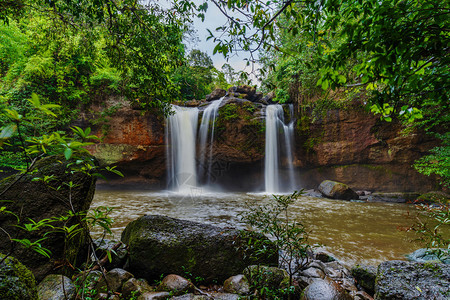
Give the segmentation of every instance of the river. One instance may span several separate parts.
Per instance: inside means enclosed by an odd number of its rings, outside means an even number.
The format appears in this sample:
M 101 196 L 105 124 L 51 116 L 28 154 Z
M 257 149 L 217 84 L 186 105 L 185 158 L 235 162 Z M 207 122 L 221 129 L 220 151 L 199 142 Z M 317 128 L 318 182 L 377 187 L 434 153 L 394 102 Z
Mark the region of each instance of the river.
M 399 227 L 411 225 L 411 220 L 406 218 L 407 212 L 414 213 L 414 206 L 407 204 L 353 202 L 312 197 L 300 197 L 291 205 L 289 210 L 293 220 L 302 222 L 310 233 L 310 244 L 320 244 L 323 249 L 331 253 L 345 265 L 350 266 L 357 263 L 364 264 L 376 265 L 385 260 L 405 259 L 405 255 L 421 247 L 420 243 L 414 242 L 415 234 L 398 230 Z M 145 214 L 156 214 L 221 226 L 230 227 L 245 228 L 246 224 L 241 221 L 240 214 L 251 210 L 258 205 L 266 205 L 269 200 L 269 196 L 255 193 L 213 193 L 198 189 L 194 189 L 190 193 L 182 195 L 170 192 L 128 191 L 97 190 L 91 207 L 107 206 L 113 208 L 111 216 L 114 220 L 112 228 L 114 238 L 118 239 L 125 226 L 130 222 Z M 102 233 L 93 231 L 94 235 L 98 236 Z

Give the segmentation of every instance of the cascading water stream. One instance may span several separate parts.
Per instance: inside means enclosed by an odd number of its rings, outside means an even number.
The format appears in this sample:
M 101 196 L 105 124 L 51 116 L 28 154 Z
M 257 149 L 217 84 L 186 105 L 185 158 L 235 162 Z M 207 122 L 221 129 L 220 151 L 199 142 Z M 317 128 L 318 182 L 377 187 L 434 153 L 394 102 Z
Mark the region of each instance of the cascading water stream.
M 278 175 L 279 167 L 278 142 L 278 135 L 277 133 L 279 118 L 278 114 L 282 111 L 281 105 L 269 105 L 266 109 L 266 128 L 265 139 L 266 137 L 265 146 L 265 168 L 264 172 L 265 184 L 265 189 L 266 193 L 275 193 L 279 192 L 279 173 Z
M 211 183 L 212 154 L 213 147 L 214 135 L 215 122 L 218 112 L 220 106 L 222 102 L 223 97 L 218 100 L 212 101 L 208 107 L 204 110 L 199 130 L 199 146 L 198 148 L 200 160 L 199 158 L 198 174 L 203 178 L 204 178 L 207 185 Z
M 276 104 L 278 105 L 270 105 L 266 108 L 265 163 L 264 175 L 265 183 L 265 192 L 270 194 L 273 193 L 279 193 L 285 191 L 293 191 L 295 188 L 295 177 L 293 163 L 293 139 L 294 123 L 292 119 L 288 124 L 284 124 L 284 115 L 283 106 Z M 288 178 L 284 182 L 281 165 L 281 157 L 284 154 Z M 293 115 L 293 107 L 290 106 L 291 119 Z M 283 132 L 282 136 L 278 133 Z M 287 184 L 282 183 L 287 182 Z
M 181 107 L 173 105 L 172 108 L 175 113 L 168 117 L 166 122 L 166 133 L 167 143 L 169 146 L 167 152 L 168 186 L 172 190 L 180 192 L 188 192 L 197 187 L 197 176 L 195 159 L 196 155 L 196 147 L 195 147 L 198 122 L 198 109 Z

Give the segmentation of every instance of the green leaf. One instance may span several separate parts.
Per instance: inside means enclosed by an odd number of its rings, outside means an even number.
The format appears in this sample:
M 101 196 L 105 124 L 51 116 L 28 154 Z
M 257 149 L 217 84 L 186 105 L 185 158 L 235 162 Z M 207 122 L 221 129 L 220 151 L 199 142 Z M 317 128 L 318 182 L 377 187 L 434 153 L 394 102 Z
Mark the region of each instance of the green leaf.
M 65 152 L 64 150 L 64 155 L 66 159 L 67 160 L 68 160 L 72 157 L 73 151 L 71 148 L 66 147 Z

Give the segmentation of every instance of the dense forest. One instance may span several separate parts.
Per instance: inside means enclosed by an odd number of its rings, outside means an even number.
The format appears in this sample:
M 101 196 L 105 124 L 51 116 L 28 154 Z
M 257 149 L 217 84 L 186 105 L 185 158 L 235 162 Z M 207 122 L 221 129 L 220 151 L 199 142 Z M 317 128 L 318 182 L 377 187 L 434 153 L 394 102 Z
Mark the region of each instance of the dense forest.
M 2 116 L 4 140 L 12 137 L 16 130 L 6 124 L 15 118 L 9 114 L 13 111 L 29 120 L 39 117 L 28 100 L 34 92 L 44 105 L 58 105 L 58 119 L 27 123 L 22 122 L 25 141 L 60 130 L 65 130 L 76 117 L 80 107 L 113 94 L 125 95 L 128 100 L 145 109 L 155 109 L 166 114 L 171 101 L 201 99 L 214 88 L 223 88 L 246 82 L 246 73 L 239 75 L 227 64 L 220 70 L 215 69 L 209 56 L 199 50 L 186 51 L 186 44 L 193 35 L 192 18 L 203 18 L 208 11 L 208 5 L 216 5 L 225 15 L 228 21 L 216 30 L 210 30 L 211 37 L 216 43 L 215 51 L 227 56 L 237 51 L 246 51 L 251 54 L 247 64 L 258 63 L 262 66 L 258 74 L 264 91 L 276 91 L 276 101 L 287 102 L 293 92 L 317 96 L 322 106 L 337 107 L 345 105 L 342 100 L 333 99 L 329 90 L 342 90 L 350 98 L 356 94 L 366 94 L 366 107 L 386 120 L 399 119 L 405 122 L 407 128 L 420 127 L 442 140 L 442 146 L 433 149 L 432 153 L 416 163 L 416 168 L 425 174 L 438 174 L 448 186 L 449 155 L 448 114 L 449 56 L 448 5 L 435 1 L 372 1 L 341 3 L 334 1 L 305 2 L 287 1 L 252 2 L 242 1 L 214 1 L 198 4 L 188 1 L 175 1 L 172 8 L 165 8 L 157 2 L 140 3 L 135 1 L 87 1 L 77 5 L 64 1 L 47 2 L 3 1 L 1 10 L 0 91 L 2 105 L 6 111 Z M 3 148 L 2 165 L 15 167 L 23 163 L 23 156 L 18 149 L 25 146 L 15 137 Z
M 450 189 L 450 7 L 448 1 L 427 0 L 355 1 L 322 0 L 318 1 L 177 0 L 171 1 L 107 0 L 0 0 L 0 171 L 16 174 L 0 183 L 0 229 L 6 241 L 0 257 L 0 267 L 16 249 L 16 244 L 50 260 L 53 256 L 64 274 L 73 274 L 78 256 L 91 257 L 79 249 L 95 252 L 88 226 L 99 226 L 111 234 L 110 208 L 102 207 L 87 213 L 94 194 L 96 177 L 103 178 L 106 171 L 122 176 L 115 166 L 99 164 L 85 149 L 100 140 L 87 125 L 76 123 L 81 113 L 114 97 L 127 101 L 134 110 L 163 120 L 173 115 L 172 105 L 205 99 L 212 90 L 254 85 L 272 95 L 270 104 L 292 103 L 296 99 L 299 111 L 343 109 L 355 102 L 384 122 L 400 124 L 402 136 L 407 136 L 417 130 L 433 137 L 434 147 L 412 164 L 418 172 L 437 179 L 439 194 Z M 311 252 L 307 231 L 301 222 L 290 224 L 288 208 L 303 192 L 296 192 L 289 196 L 275 196 L 268 208 L 256 208 L 246 216 L 250 224 L 265 234 L 276 238 L 274 244 L 248 233 L 230 247 L 253 251 L 251 240 L 266 251 L 271 247 L 285 256 L 289 271 L 288 288 L 262 289 L 255 285 L 255 297 L 262 299 L 291 299 L 296 292 L 290 265 L 296 260 L 301 266 Z M 215 43 L 214 53 L 227 58 L 242 51 L 248 54 L 247 65 L 253 66 L 251 74 L 234 68 L 227 63 L 217 69 L 208 54 L 192 46 L 197 38 L 193 20 L 203 20 L 213 7 L 224 16 L 223 26 L 208 29 L 209 39 Z M 14 206 L 16 189 L 33 190 L 34 184 L 40 185 L 39 195 L 49 195 L 49 208 L 61 202 L 70 204 L 69 212 L 37 221 L 22 218 L 22 209 L 34 209 L 34 205 Z M 408 229 L 420 233 L 427 246 L 449 248 L 449 240 L 436 229 L 449 225 L 449 204 L 421 206 L 423 213 L 434 222 L 434 228 L 420 218 Z M 253 115 L 255 108 L 250 100 L 247 106 L 226 108 L 228 121 L 238 123 L 238 112 L 244 112 L 248 122 L 260 125 Z M 113 106 L 96 114 L 89 122 L 93 127 L 120 108 Z M 41 175 L 43 161 L 49 164 L 56 175 Z M 50 247 L 43 244 L 59 234 L 62 239 Z M 77 207 L 78 193 L 86 195 L 87 202 Z M 90 267 L 104 269 L 101 261 L 97 257 Z M 102 262 L 113 261 L 109 249 Z M 134 233 L 124 233 L 127 242 L 132 242 Z M 255 131 L 260 138 L 265 126 Z M 250 80 L 256 76 L 258 84 Z

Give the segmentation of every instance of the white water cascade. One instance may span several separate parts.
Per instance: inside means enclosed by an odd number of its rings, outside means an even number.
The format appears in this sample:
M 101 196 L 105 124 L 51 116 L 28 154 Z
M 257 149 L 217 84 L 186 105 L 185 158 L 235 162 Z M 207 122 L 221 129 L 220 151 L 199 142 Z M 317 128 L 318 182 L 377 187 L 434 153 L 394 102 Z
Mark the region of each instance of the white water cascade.
M 199 146 L 198 148 L 200 159 L 199 158 L 198 174 L 204 178 L 207 185 L 211 183 L 212 154 L 214 136 L 215 122 L 218 112 L 220 106 L 223 98 L 211 102 L 209 106 L 204 110 L 199 130 Z
M 196 155 L 196 140 L 198 121 L 198 108 L 188 108 L 176 106 L 172 106 L 175 113 L 168 117 L 166 122 L 166 134 L 167 142 L 169 146 L 167 152 L 168 180 L 168 187 L 175 191 L 182 192 L 188 192 L 197 187 L 197 176 L 195 159 Z
M 285 124 L 283 107 L 277 104 L 267 106 L 266 111 L 265 160 L 264 178 L 265 180 L 265 192 L 270 194 L 274 193 L 278 193 L 286 191 L 293 191 L 295 188 L 295 177 L 293 163 L 293 139 L 294 123 L 292 119 L 289 124 Z M 282 156 L 285 160 L 287 172 L 287 180 L 284 180 L 283 172 L 281 168 Z M 291 117 L 293 114 L 293 107 L 290 106 Z M 279 135 L 282 131 L 283 135 Z

